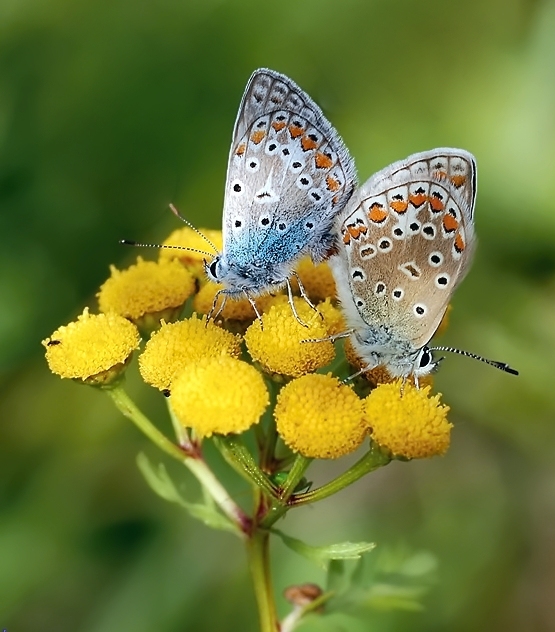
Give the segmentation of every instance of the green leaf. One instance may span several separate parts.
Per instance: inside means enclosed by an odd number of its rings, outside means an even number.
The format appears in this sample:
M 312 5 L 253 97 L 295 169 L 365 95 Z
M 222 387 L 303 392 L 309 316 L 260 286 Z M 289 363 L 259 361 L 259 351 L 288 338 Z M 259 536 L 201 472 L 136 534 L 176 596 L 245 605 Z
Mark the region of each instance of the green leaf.
M 376 583 L 366 592 L 365 597 L 361 600 L 360 604 L 367 608 L 384 611 L 399 610 L 414 612 L 419 612 L 424 609 L 420 601 L 423 596 L 427 591 L 425 587 L 411 586 L 402 586 L 384 583 Z
M 317 547 L 309 545 L 300 540 L 287 535 L 276 529 L 272 529 L 272 532 L 279 536 L 285 545 L 297 553 L 309 560 L 315 563 L 322 568 L 326 569 L 330 560 L 335 560 L 358 559 L 365 553 L 369 552 L 376 546 L 374 543 L 362 542 L 356 543 L 346 542 Z
M 202 522 L 207 526 L 213 528 L 238 533 L 237 529 L 234 524 L 227 519 L 223 514 L 219 512 L 210 496 L 205 495 L 204 504 L 188 502 L 181 496 L 174 483 L 168 474 L 164 465 L 160 463 L 156 469 L 144 454 L 140 453 L 137 457 L 137 464 L 146 481 L 153 491 L 162 498 L 166 500 L 177 504 L 187 510 L 190 515 L 196 519 Z

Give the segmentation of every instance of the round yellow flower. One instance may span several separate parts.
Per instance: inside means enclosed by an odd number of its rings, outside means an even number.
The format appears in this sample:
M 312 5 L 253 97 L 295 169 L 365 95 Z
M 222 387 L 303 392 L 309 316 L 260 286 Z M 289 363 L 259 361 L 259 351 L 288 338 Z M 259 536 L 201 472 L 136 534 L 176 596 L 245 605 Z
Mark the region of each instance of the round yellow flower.
M 189 227 L 185 226 L 174 231 L 163 242 L 163 246 L 172 246 L 169 248 L 160 248 L 159 259 L 177 259 L 196 277 L 203 281 L 207 280 L 204 271 L 204 260 L 210 260 L 216 253 L 209 242 L 213 244 L 219 253 L 223 247 L 222 231 L 202 228 L 198 229 L 198 233 Z M 201 235 L 203 235 L 210 241 L 206 241 Z M 187 250 L 188 247 L 193 250 Z
M 176 260 L 162 260 L 158 262 L 144 261 L 140 256 L 136 264 L 122 271 L 111 266 L 111 276 L 101 287 L 98 295 L 100 311 L 106 312 L 114 312 L 131 320 L 144 329 L 149 331 L 159 324 L 160 319 L 170 320 L 177 317 L 182 306 L 195 289 L 195 283 L 192 275 Z
M 170 324 L 163 323 L 160 329 L 152 335 L 139 359 L 139 368 L 144 381 L 161 390 L 169 389 L 175 376 L 184 370 L 189 364 L 198 362 L 205 357 L 212 358 L 226 355 L 234 357 L 239 357 L 241 353 L 241 338 L 218 327 L 211 322 L 207 324 L 205 318 L 199 319 L 194 315 L 189 319 Z
M 51 336 L 42 342 L 46 349 L 46 357 L 50 370 L 63 378 L 71 378 L 82 381 L 88 384 L 106 386 L 112 383 L 122 372 L 134 351 L 139 345 L 140 337 L 136 327 L 126 319 L 113 313 L 93 315 L 86 308 L 77 320 L 59 328 Z
M 309 327 L 304 327 L 296 318 L 288 302 L 279 303 L 271 307 L 262 317 L 262 324 L 257 320 L 249 327 L 245 335 L 245 341 L 249 352 L 254 361 L 258 362 L 268 373 L 296 377 L 316 370 L 329 364 L 335 358 L 335 349 L 331 341 L 307 342 L 300 342 L 309 339 L 321 339 L 327 337 L 329 332 L 325 316 L 314 310 L 302 299 L 294 298 L 294 304 L 299 317 Z
M 186 428 L 192 428 L 201 436 L 209 436 L 216 434 L 240 433 L 257 423 L 269 404 L 269 395 L 262 376 L 250 365 L 242 361 L 226 356 L 216 358 L 206 359 L 196 364 L 191 364 L 177 376 L 172 385 L 170 405 L 179 422 Z
M 300 278 L 306 292 L 310 299 L 316 302 L 324 300 L 327 298 L 335 298 L 336 294 L 335 281 L 329 266 L 325 261 L 315 265 L 309 257 L 303 257 L 297 266 L 296 271 Z M 296 279 L 292 279 L 293 285 L 297 285 Z
M 292 450 L 310 458 L 337 458 L 353 452 L 361 445 L 367 433 L 367 427 L 365 423 L 363 402 L 352 389 L 331 375 L 314 374 L 301 377 L 284 386 L 278 396 L 274 414 L 279 435 Z
M 372 438 L 380 447 L 388 449 L 393 455 L 407 459 L 428 457 L 444 454 L 449 447 L 452 424 L 447 421 L 448 406 L 440 405 L 440 394 L 429 397 L 430 385 L 419 390 L 409 382 L 402 383 L 402 379 L 392 383 L 379 385 L 365 400 L 365 411 Z

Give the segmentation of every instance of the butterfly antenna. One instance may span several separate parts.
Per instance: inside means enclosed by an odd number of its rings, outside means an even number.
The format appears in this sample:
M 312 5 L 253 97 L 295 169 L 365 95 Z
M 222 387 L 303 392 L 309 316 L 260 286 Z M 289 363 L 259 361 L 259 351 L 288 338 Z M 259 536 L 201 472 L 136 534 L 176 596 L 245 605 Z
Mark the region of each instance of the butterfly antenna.
M 123 245 L 138 247 L 173 249 L 183 250 L 187 251 L 194 252 L 205 255 L 209 257 L 213 257 L 213 253 L 209 253 L 198 249 L 175 245 L 168 245 L 149 243 L 142 243 L 131 240 L 126 239 L 122 239 L 118 242 Z
M 185 218 L 181 215 L 174 205 L 170 203 L 169 206 L 172 212 L 183 222 L 203 239 L 211 246 L 216 254 L 218 253 L 218 250 L 212 241 Z M 213 256 L 212 252 L 209 256 Z
M 454 353 L 468 357 L 483 362 L 496 368 L 511 374 L 515 375 L 519 375 L 519 372 L 511 367 L 507 363 L 487 359 L 483 357 L 473 353 L 455 348 L 449 347 L 431 347 L 430 350 L 433 351 L 445 351 Z

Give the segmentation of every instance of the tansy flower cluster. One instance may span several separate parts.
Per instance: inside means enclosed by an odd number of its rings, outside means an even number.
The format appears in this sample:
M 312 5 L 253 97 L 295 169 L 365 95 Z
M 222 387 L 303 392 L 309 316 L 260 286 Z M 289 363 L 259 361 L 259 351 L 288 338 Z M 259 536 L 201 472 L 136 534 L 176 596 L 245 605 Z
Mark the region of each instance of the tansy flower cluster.
M 297 272 L 314 306 L 298 295 L 291 301 L 283 294 L 261 296 L 255 300 L 260 319 L 247 299 L 227 300 L 222 311 L 216 298 L 220 287 L 206 280 L 203 271 L 206 243 L 199 234 L 187 227 L 171 234 L 166 243 L 176 248 L 161 248 L 158 262 L 139 259 L 125 271 L 110 267 L 111 275 L 98 291 L 98 315 L 86 311 L 75 321 L 59 329 L 43 342 L 50 369 L 61 376 L 86 383 L 108 386 L 119 378 L 137 349 L 140 374 L 145 382 L 168 396 L 172 414 L 182 428 L 200 438 L 215 435 L 241 434 L 260 422 L 273 400 L 273 410 L 268 412 L 285 449 L 311 459 L 339 458 L 371 441 L 392 456 L 408 459 L 442 454 L 448 449 L 451 425 L 446 421 L 448 407 L 440 405 L 439 395 L 430 396 L 430 385 L 417 389 L 409 382 L 394 382 L 382 366 L 364 373 L 364 388 L 359 380 L 341 381 L 363 366 L 348 342 L 342 347 L 332 337 L 345 328 L 341 310 L 336 306 L 333 277 L 326 263 L 313 265 L 308 258 L 300 262 Z M 216 248 L 221 247 L 221 232 L 203 231 Z M 210 313 L 218 313 L 217 320 L 207 318 Z

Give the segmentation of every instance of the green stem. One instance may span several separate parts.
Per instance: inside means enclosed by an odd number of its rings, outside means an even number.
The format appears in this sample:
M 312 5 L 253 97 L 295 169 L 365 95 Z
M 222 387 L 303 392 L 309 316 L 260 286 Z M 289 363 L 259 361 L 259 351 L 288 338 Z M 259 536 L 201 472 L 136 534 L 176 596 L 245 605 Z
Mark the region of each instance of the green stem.
M 284 503 L 286 503 L 303 477 L 306 471 L 313 459 L 305 457 L 299 454 L 298 454 L 288 474 L 288 476 L 284 484 L 281 489 L 280 500 Z
M 252 534 L 247 544 L 250 571 L 253 582 L 255 595 L 258 606 L 261 632 L 277 632 L 279 628 L 274 600 L 273 593 L 270 569 L 269 546 L 269 539 L 270 535 L 268 531 L 257 529 Z
M 213 441 L 226 460 L 236 471 L 257 488 L 261 489 L 270 497 L 277 498 L 277 494 L 276 490 L 262 470 L 258 466 L 255 460 L 242 441 L 240 437 L 231 435 L 225 436 L 214 436 Z
M 197 479 L 202 486 L 210 495 L 221 510 L 235 526 L 239 528 L 243 533 L 249 529 L 250 522 L 238 505 L 231 499 L 227 491 L 218 480 L 199 455 L 192 455 L 173 443 L 153 425 L 151 421 L 142 413 L 128 395 L 121 385 L 120 385 L 105 391 L 111 398 L 120 412 L 129 419 L 160 449 L 185 465 Z
M 377 445 L 372 443 L 369 451 L 357 462 L 350 468 L 337 478 L 322 486 L 314 490 L 294 496 L 290 500 L 290 506 L 296 506 L 316 502 L 332 495 L 340 491 L 372 471 L 388 464 L 391 460 L 391 456 L 383 452 Z

